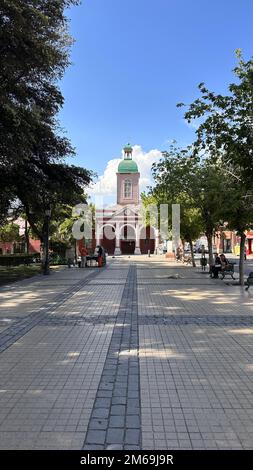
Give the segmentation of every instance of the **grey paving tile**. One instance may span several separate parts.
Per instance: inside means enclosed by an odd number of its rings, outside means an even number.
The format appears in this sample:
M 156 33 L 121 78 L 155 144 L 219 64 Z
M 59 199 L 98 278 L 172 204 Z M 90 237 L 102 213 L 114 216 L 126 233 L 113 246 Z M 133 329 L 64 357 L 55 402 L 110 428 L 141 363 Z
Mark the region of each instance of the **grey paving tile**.
M 107 443 L 110 444 L 122 444 L 123 446 L 124 440 L 124 427 L 123 429 L 115 428 L 111 428 L 109 427 L 107 431 L 106 440 Z

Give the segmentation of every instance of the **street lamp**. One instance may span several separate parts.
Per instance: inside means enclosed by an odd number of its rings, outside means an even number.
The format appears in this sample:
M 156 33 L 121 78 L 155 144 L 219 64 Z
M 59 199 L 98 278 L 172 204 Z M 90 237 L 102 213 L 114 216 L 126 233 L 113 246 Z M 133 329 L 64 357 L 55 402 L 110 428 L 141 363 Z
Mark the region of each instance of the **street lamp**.
M 49 263 L 49 225 L 51 214 L 51 208 L 52 207 L 48 206 L 45 211 L 45 258 L 43 274 L 45 275 L 49 275 L 50 274 Z

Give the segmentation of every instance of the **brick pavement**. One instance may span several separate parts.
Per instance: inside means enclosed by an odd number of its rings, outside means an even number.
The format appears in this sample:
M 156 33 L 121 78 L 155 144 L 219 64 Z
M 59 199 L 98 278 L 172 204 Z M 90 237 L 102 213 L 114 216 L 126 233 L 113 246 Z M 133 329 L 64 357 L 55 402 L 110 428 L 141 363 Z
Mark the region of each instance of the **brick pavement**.
M 161 257 L 124 257 L 117 259 L 111 259 L 106 269 L 65 269 L 53 274 L 50 278 L 38 277 L 0 289 L 0 371 L 0 449 L 246 449 L 253 448 L 253 355 L 253 312 L 252 293 L 218 280 L 212 280 L 197 269 L 170 263 Z

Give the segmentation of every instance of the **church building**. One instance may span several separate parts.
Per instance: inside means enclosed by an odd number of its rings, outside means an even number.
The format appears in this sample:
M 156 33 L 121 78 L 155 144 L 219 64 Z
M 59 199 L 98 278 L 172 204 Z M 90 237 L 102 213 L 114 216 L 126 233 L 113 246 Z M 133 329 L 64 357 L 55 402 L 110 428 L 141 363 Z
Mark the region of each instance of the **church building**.
M 140 210 L 140 196 L 139 185 L 140 175 L 137 164 L 132 157 L 133 149 L 129 143 L 124 148 L 124 157 L 118 166 L 118 170 L 115 176 L 117 179 L 117 204 L 105 209 L 96 210 L 96 243 L 103 246 L 109 255 L 132 254 L 142 254 L 153 253 L 159 244 L 159 234 L 158 230 L 152 227 L 143 225 Z

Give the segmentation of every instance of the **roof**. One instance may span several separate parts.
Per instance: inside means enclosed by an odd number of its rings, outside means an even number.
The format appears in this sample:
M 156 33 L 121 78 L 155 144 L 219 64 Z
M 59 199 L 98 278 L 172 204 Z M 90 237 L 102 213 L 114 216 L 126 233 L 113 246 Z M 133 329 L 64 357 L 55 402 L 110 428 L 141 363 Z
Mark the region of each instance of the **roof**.
M 123 150 L 126 152 L 132 152 L 132 150 L 133 150 L 131 145 L 129 142 L 124 148 Z
M 136 163 L 136 162 L 131 159 L 125 159 L 121 161 L 118 166 L 118 172 L 121 173 L 138 173 L 138 167 Z

